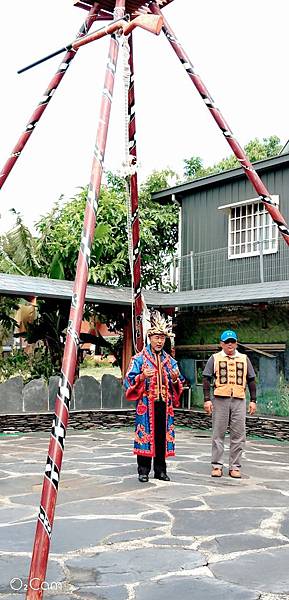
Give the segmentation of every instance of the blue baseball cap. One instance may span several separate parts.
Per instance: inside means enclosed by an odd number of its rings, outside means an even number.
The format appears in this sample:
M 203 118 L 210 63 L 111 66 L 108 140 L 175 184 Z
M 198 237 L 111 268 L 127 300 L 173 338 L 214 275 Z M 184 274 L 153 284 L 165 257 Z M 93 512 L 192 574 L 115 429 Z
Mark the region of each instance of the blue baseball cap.
M 226 330 L 222 332 L 220 339 L 221 341 L 225 342 L 230 339 L 237 341 L 237 334 L 232 330 Z

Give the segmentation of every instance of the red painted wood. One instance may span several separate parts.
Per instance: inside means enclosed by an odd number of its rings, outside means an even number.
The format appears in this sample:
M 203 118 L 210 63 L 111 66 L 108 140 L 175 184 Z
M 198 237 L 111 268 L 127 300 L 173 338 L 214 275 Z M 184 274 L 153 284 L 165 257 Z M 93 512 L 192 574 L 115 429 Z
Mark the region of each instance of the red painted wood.
M 55 412 L 48 452 L 33 551 L 28 582 L 27 600 L 41 600 L 45 586 L 43 587 L 45 581 L 56 502 L 64 448 L 64 443 L 69 415 L 69 408 L 76 366 L 79 343 L 79 337 L 83 313 L 86 292 L 90 259 L 90 251 L 95 230 L 97 209 L 109 123 L 119 45 L 118 36 L 112 36 L 110 41 L 109 52 L 106 70 L 94 153 L 80 248 L 79 252 L 67 333 L 61 372 L 62 373 L 55 405 Z M 123 16 L 125 0 L 116 0 L 117 17 Z
M 71 62 L 76 55 L 77 49 L 66 52 L 57 71 L 48 86 L 40 102 L 34 111 L 26 126 L 25 130 L 21 135 L 18 141 L 13 149 L 0 174 L 0 189 L 2 188 L 12 169 L 22 152 L 27 142 L 31 136 L 47 106 L 63 78 Z M 77 34 L 77 40 L 87 34 L 91 26 L 96 19 L 99 9 L 99 3 L 95 2 L 91 3 L 90 11 L 84 23 Z
M 252 165 L 241 146 L 235 138 L 229 126 L 222 115 L 220 111 L 215 105 L 214 101 L 200 77 L 196 72 L 194 67 L 165 18 L 162 29 L 170 44 L 197 90 L 202 98 L 209 111 L 219 127 L 251 183 L 277 226 L 287 245 L 289 245 L 289 231 L 288 226 L 284 218 L 274 203 L 269 192 Z M 150 2 L 150 9 L 153 14 L 162 15 L 160 8 L 156 2 Z
M 127 13 L 134 15 L 139 14 L 139 12 L 149 11 L 149 7 L 151 0 L 146 1 L 140 0 L 127 0 L 125 9 Z M 100 10 L 106 11 L 112 14 L 114 9 L 114 0 L 100 0 Z M 92 4 L 93 4 L 93 0 L 74 0 L 74 6 L 87 10 L 89 10 Z M 158 0 L 160 8 L 164 8 L 164 7 L 169 4 L 174 0 Z

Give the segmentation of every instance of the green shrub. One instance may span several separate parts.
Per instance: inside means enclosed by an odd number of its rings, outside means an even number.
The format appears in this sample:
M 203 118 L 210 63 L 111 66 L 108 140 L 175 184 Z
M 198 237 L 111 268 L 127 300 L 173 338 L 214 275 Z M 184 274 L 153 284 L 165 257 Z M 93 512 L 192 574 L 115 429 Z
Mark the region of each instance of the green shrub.
M 46 348 L 42 347 L 36 349 L 32 355 L 28 355 L 22 350 L 15 350 L 10 354 L 0 360 L 0 384 L 12 377 L 21 376 L 25 384 L 34 379 L 43 378 L 48 381 L 50 376 L 57 374 L 51 360 L 50 355 Z

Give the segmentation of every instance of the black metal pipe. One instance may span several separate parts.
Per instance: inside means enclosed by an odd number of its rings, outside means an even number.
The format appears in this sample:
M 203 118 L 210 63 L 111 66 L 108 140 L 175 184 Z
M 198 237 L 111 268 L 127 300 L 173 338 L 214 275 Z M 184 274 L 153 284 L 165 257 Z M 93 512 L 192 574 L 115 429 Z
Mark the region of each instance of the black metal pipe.
M 74 40 L 74 41 L 60 49 L 36 61 L 25 67 L 24 67 L 17 71 L 17 74 L 20 74 L 54 57 L 66 51 L 69 51 L 74 50 L 74 45 L 78 40 Z M 131 15 L 127 14 L 123 17 L 124 18 L 114 20 L 109 24 L 112 25 L 118 22 L 118 21 L 125 20 L 129 21 Z M 91 32 L 86 36 L 82 36 L 82 41 L 87 37 L 91 36 Z M 96 31 L 102 31 L 106 29 L 106 26 L 101 28 Z

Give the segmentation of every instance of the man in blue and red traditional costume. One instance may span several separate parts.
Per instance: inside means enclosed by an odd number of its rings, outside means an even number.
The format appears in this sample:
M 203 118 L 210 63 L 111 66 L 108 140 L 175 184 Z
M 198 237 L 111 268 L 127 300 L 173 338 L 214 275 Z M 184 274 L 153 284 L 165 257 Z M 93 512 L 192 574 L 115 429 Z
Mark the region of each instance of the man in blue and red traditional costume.
M 136 401 L 134 452 L 137 456 L 138 473 L 139 481 L 147 483 L 153 457 L 154 478 L 170 482 L 166 468 L 166 458 L 175 454 L 174 407 L 180 406 L 180 396 L 182 392 L 182 382 L 183 378 L 179 372 L 177 362 L 163 350 L 166 338 L 172 336 L 168 324 L 157 310 L 151 315 L 151 326 L 147 333 L 150 342 L 143 350 L 132 358 L 124 382 L 127 400 Z

